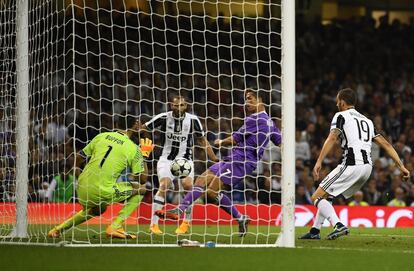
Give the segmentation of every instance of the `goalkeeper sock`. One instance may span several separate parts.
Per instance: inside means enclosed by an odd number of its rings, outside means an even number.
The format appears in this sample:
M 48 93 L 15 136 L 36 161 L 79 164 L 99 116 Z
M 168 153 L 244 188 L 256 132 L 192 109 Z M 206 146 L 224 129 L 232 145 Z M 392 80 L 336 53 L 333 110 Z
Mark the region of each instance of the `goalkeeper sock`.
M 153 200 L 152 209 L 151 225 L 158 224 L 159 222 L 159 218 L 156 214 L 155 216 L 155 212 L 162 209 L 165 204 L 165 200 L 163 197 L 155 195 Z
M 85 210 L 82 210 L 80 211 L 56 227 L 56 229 L 60 231 L 68 229 L 72 227 L 80 224 L 91 218 L 93 216 L 87 216 Z
M 128 199 L 126 203 L 119 213 L 117 217 L 112 221 L 111 227 L 115 229 L 121 228 L 124 222 L 139 205 L 140 202 L 143 196 L 141 195 L 134 195 Z
M 323 216 L 334 226 L 335 225 L 340 221 L 334 210 L 333 206 L 325 199 L 318 198 L 315 202 L 315 206 L 319 209 L 318 210 L 321 214 Z
M 194 186 L 192 190 L 186 194 L 182 202 L 179 207 L 180 210 L 182 211 L 186 210 L 189 206 L 193 204 L 193 202 L 197 200 L 204 192 L 203 188 L 200 186 Z
M 217 198 L 217 201 L 219 205 L 219 207 L 232 216 L 233 218 L 240 219 L 241 215 L 240 213 L 232 203 L 229 197 L 223 193 L 220 193 Z

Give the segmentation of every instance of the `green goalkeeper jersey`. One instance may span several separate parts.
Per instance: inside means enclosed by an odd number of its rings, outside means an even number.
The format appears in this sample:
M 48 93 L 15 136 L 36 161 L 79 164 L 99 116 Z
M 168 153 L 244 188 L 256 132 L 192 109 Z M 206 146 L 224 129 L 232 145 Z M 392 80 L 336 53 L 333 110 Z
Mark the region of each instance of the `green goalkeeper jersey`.
M 83 171 L 79 177 L 79 186 L 90 189 L 97 188 L 101 191 L 111 191 L 117 180 L 123 171 L 124 171 L 128 166 L 133 174 L 138 174 L 144 171 L 144 160 L 140 148 L 127 135 L 120 132 L 106 132 L 98 135 L 83 149 L 84 154 L 88 156 L 89 160 Z

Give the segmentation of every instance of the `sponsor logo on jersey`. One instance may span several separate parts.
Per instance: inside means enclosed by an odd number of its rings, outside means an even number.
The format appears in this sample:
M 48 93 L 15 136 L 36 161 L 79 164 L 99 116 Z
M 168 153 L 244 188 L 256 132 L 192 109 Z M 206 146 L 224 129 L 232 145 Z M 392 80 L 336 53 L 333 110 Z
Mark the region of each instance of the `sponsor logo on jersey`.
M 185 136 L 173 134 L 171 134 L 171 133 L 167 135 L 167 138 L 172 140 L 175 141 L 183 142 L 187 140 L 187 137 Z

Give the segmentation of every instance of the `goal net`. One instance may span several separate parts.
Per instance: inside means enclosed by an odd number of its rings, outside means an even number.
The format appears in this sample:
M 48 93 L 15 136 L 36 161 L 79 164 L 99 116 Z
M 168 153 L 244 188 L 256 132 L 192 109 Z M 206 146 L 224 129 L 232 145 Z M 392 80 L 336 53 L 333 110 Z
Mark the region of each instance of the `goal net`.
M 294 131 L 294 46 L 294 15 L 290 13 L 288 23 L 282 21 L 283 10 L 294 11 L 293 1 L 269 0 L 217 0 L 209 1 L 187 0 L 170 1 L 148 0 L 99 1 L 3 0 L 0 4 L 0 76 L 0 137 L 1 141 L 0 202 L 0 242 L 14 242 L 32 244 L 102 245 L 172 246 L 182 239 L 197 241 L 201 244 L 211 241 L 219 245 L 246 246 L 275 246 L 277 239 L 281 246 L 294 246 Z M 122 207 L 123 203 L 111 204 L 103 214 L 64 231 L 59 238 L 48 238 L 49 230 L 82 209 L 77 195 L 77 178 L 74 171 L 76 155 L 99 133 L 116 130 L 128 115 L 144 123 L 156 115 L 170 110 L 169 103 L 174 95 L 184 96 L 189 104 L 188 112 L 197 115 L 201 121 L 207 140 L 213 145 L 214 140 L 226 138 L 241 127 L 246 116 L 244 105 L 244 93 L 245 89 L 255 89 L 265 93 L 266 111 L 285 136 L 281 147 L 270 144 L 254 172 L 244 177 L 242 182 L 228 189 L 226 194 L 241 213 L 249 216 L 251 220 L 246 237 L 239 237 L 238 222 L 226 213 L 212 200 L 203 195 L 194 203 L 189 232 L 179 236 L 174 232 L 180 222 L 160 220 L 159 224 L 162 235 L 149 233 L 152 203 L 159 186 L 157 163 L 162 150 L 163 129 L 155 129 L 151 135 L 156 147 L 147 163 L 149 170 L 145 193 L 139 206 L 125 222 L 126 231 L 137 235 L 138 239 L 122 240 L 107 238 L 104 231 Z M 203 148 L 196 143 L 193 152 L 195 178 L 213 165 Z M 185 193 L 180 181 L 176 180 L 168 189 L 165 208 L 170 209 L 180 203 Z M 232 148 L 213 148 L 217 156 L 223 159 Z M 128 182 L 128 168 L 116 181 Z

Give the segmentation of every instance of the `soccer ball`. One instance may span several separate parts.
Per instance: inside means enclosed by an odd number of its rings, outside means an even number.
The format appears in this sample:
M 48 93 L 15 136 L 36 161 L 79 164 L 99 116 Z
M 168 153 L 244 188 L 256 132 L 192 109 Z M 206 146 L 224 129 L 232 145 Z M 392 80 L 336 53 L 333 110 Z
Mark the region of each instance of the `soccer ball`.
M 191 172 L 192 168 L 190 163 L 187 159 L 183 158 L 177 158 L 172 162 L 171 167 L 170 169 L 172 174 L 177 177 L 182 178 L 187 177 Z

